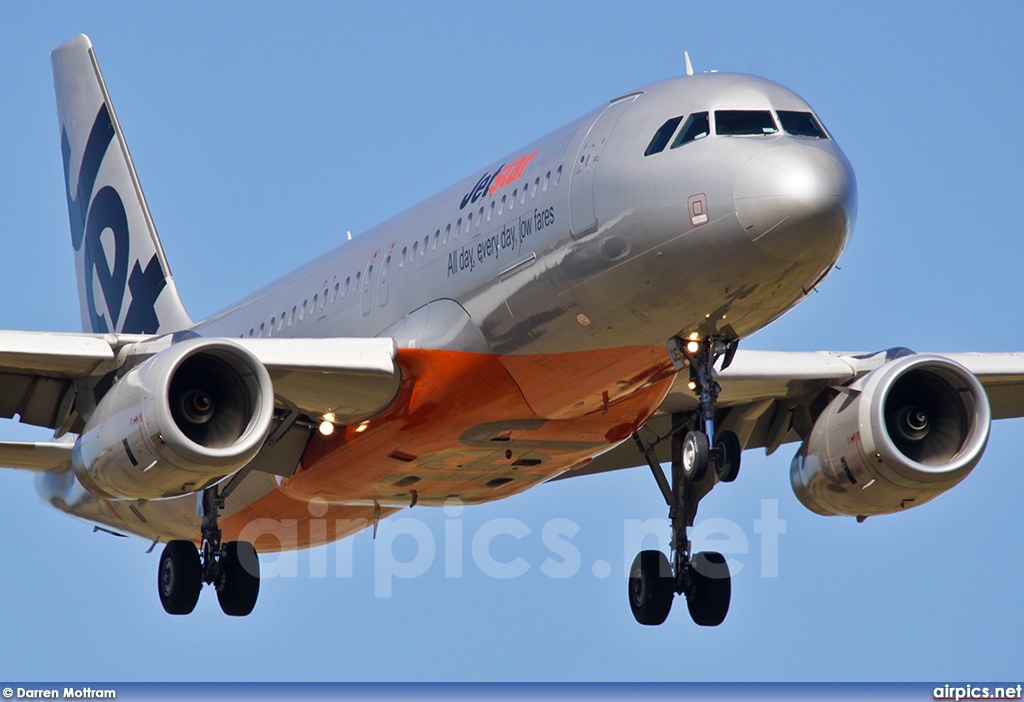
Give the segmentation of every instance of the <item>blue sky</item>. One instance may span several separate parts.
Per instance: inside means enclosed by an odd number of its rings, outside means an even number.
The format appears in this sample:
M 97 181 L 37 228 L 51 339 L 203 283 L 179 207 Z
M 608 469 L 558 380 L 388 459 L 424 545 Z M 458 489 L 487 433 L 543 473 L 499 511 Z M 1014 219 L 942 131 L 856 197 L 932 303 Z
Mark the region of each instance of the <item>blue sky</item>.
M 683 51 L 689 50 L 696 70 L 738 71 L 771 77 L 807 98 L 849 157 L 859 180 L 860 206 L 856 229 L 837 271 L 804 304 L 747 342 L 746 348 L 868 351 L 897 346 L 929 351 L 1024 350 L 1020 190 L 1024 135 L 1017 123 L 1024 110 L 1024 5 L 1017 3 L 573 3 L 527 2 L 497 4 L 187 3 L 7 3 L 0 5 L 0 146 L 1 328 L 77 331 L 79 324 L 48 51 L 82 31 L 93 41 L 183 299 L 198 319 L 444 186 L 631 88 L 684 72 Z M 264 563 L 266 578 L 255 614 L 243 620 L 224 618 L 208 590 L 192 617 L 169 618 L 158 605 L 155 584 L 157 557 L 142 541 L 105 536 L 44 506 L 27 475 L 0 472 L 0 528 L 5 575 L 0 582 L 0 678 L 36 680 L 851 680 L 1020 681 L 1024 547 L 1019 539 L 1024 422 L 996 422 L 985 458 L 963 484 L 925 507 L 863 523 L 811 515 L 791 495 L 787 470 L 795 444 L 770 457 L 748 451 L 739 481 L 720 487 L 700 506 L 708 541 L 731 535 L 736 572 L 730 616 L 717 630 L 694 627 L 680 601 L 662 628 L 635 624 L 626 599 L 627 536 L 638 521 L 664 517 L 666 510 L 646 469 L 560 482 L 455 516 L 422 508 L 405 513 L 422 533 L 385 544 L 398 561 L 415 561 L 417 546 L 432 540 L 437 556 L 420 577 L 392 580 L 391 597 L 379 597 L 382 545 L 363 534 L 352 540 L 351 577 L 337 572 L 348 556 L 334 546 Z M 492 544 L 493 558 L 530 566 L 519 577 L 493 578 L 472 559 L 472 538 L 489 529 L 506 530 Z M 570 529 L 580 567 L 546 568 L 545 529 Z M 784 523 L 774 577 L 754 522 L 774 506 Z M 463 577 L 446 577 L 445 554 L 463 556 Z M 0 428 L 5 440 L 40 436 L 9 423 Z

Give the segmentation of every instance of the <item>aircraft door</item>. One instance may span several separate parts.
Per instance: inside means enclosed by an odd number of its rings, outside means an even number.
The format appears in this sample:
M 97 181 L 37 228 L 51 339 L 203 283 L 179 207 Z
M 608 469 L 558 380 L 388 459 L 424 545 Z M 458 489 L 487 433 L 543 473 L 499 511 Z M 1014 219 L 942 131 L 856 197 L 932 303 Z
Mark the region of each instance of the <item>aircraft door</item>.
M 625 109 L 636 99 L 637 95 L 630 95 L 618 99 L 607 106 L 591 127 L 578 152 L 570 178 L 569 208 L 572 237 L 578 238 L 594 232 L 598 226 L 595 208 L 594 189 L 594 180 L 598 165 L 608 139 L 612 131 Z
M 381 266 L 378 288 L 378 305 L 383 308 L 387 305 L 389 298 L 389 288 L 388 286 L 389 272 L 391 265 L 395 247 L 393 243 L 390 250 L 385 256 L 384 260 Z
M 378 261 L 379 251 L 375 251 L 367 265 L 363 273 L 360 292 L 360 311 L 363 316 L 369 315 L 371 307 L 371 294 L 373 277 L 374 271 Z

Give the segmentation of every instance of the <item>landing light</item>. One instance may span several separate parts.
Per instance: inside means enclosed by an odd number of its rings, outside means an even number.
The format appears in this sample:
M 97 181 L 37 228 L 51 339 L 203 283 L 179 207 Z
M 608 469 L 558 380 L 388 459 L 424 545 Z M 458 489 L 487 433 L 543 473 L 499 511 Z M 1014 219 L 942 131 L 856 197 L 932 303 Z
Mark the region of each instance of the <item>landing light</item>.
M 359 433 L 363 432 L 368 428 L 369 424 L 368 422 L 364 422 L 355 427 L 354 432 Z
M 698 352 L 700 348 L 699 342 L 695 341 L 691 341 L 687 343 L 687 351 L 692 354 L 694 354 Z
M 695 391 L 697 387 L 697 386 L 696 382 L 692 381 L 692 380 L 688 382 L 688 387 L 691 391 Z
M 328 412 L 321 416 L 324 421 L 333 423 L 335 420 L 335 414 L 332 412 Z
M 325 436 L 329 436 L 333 433 L 335 428 L 333 423 L 329 421 L 325 420 L 320 423 L 318 428 L 320 433 Z

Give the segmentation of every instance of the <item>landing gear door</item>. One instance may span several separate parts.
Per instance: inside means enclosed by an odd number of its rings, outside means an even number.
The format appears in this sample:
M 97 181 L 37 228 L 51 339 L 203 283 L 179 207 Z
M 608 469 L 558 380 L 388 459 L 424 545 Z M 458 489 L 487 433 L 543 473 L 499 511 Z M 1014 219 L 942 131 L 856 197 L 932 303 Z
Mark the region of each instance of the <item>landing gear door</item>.
M 579 149 L 570 177 L 569 207 L 572 236 L 577 239 L 597 231 L 598 225 L 595 208 L 594 187 L 594 179 L 604 148 L 611 133 L 623 112 L 639 96 L 635 94 L 622 97 L 610 103 L 599 116 L 591 127 Z

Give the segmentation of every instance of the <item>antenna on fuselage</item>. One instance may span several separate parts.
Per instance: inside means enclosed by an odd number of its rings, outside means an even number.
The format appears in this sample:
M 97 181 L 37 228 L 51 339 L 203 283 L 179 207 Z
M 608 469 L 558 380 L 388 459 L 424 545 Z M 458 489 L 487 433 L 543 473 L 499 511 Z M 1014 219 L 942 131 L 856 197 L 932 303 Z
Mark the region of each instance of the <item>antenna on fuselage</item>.
M 692 76 L 694 72 L 691 61 L 689 56 L 688 51 L 684 51 L 684 56 L 686 72 L 686 76 Z

